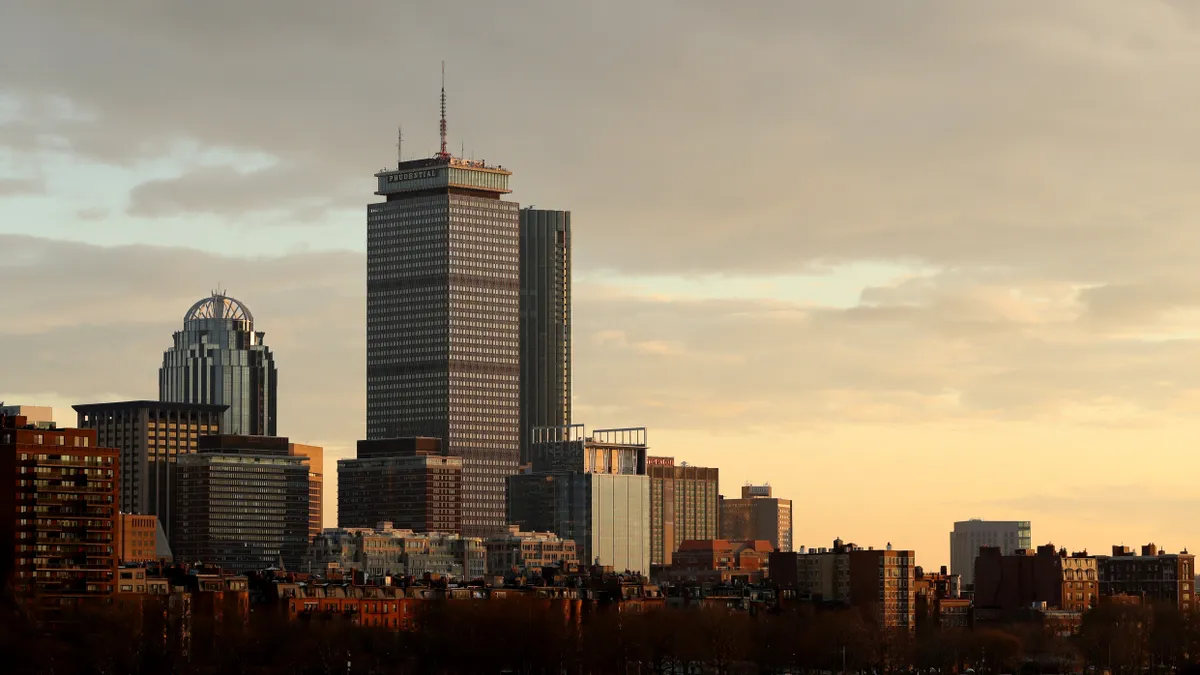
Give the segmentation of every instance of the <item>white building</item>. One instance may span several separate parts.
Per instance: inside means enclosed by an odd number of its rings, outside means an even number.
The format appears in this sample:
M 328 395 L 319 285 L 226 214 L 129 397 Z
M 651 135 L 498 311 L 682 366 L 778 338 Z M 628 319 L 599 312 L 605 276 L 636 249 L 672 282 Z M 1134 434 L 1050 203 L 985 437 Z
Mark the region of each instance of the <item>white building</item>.
M 363 572 L 371 577 L 396 576 L 420 577 L 429 574 L 469 581 L 483 578 L 486 574 L 487 554 L 482 539 L 446 533 L 416 533 L 411 530 L 393 528 L 391 523 L 384 522 L 376 528 L 356 528 L 326 529 L 311 542 L 305 570 L 317 574 L 322 574 L 331 569 Z
M 973 586 L 975 561 L 981 547 L 999 547 L 1003 555 L 1010 555 L 1019 550 L 1026 550 L 1032 548 L 1031 521 L 990 521 L 978 519 L 972 519 L 967 521 L 957 521 L 950 535 L 951 573 L 960 575 L 963 586 Z

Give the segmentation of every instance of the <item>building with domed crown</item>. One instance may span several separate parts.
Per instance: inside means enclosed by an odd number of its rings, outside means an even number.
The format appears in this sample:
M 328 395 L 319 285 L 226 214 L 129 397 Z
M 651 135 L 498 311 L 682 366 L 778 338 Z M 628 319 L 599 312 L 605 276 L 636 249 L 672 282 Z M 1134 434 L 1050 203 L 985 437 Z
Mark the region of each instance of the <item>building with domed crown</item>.
M 183 329 L 174 333 L 172 347 L 165 352 L 159 375 L 160 401 L 169 402 L 226 405 L 221 428 L 225 434 L 276 436 L 277 373 L 272 353 L 264 342 L 265 333 L 255 330 L 253 315 L 247 306 L 222 292 L 213 292 L 211 296 L 199 300 L 185 313 Z

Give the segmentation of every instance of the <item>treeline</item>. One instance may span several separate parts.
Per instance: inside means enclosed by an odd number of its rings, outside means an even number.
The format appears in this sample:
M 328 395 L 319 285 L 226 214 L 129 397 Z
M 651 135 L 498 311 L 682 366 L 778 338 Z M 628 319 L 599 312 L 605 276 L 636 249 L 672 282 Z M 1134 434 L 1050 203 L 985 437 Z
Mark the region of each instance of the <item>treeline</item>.
M 0 663 L 8 674 L 199 675 L 315 675 L 519 673 L 523 674 L 662 675 L 678 673 L 755 674 L 929 670 L 950 673 L 973 669 L 977 674 L 1079 672 L 1091 666 L 1120 675 L 1162 674 L 1187 671 L 1200 653 L 1200 621 L 1172 609 L 1107 605 L 1086 615 L 1078 636 L 1058 637 L 1053 626 L 1031 620 L 1006 627 L 881 633 L 853 610 L 740 613 L 718 608 L 698 610 L 656 610 L 637 615 L 608 608 L 576 619 L 565 616 L 561 607 L 530 600 L 432 602 L 422 610 L 415 630 L 404 632 L 358 627 L 343 618 L 321 616 L 290 622 L 270 608 L 255 607 L 248 620 L 228 615 L 218 621 L 195 616 L 188 629 L 166 616 L 115 610 L 81 612 L 49 630 L 15 610 L 5 611 L 0 626 Z

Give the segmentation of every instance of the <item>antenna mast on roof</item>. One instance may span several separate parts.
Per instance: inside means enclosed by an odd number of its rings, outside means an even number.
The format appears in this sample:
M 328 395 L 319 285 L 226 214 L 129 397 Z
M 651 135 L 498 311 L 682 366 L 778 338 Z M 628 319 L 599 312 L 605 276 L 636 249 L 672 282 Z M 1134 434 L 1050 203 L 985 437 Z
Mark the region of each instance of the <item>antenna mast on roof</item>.
M 402 153 L 402 143 L 403 139 L 402 126 L 398 126 L 398 131 L 397 152 L 398 166 L 399 169 L 399 164 L 403 162 Z
M 447 133 L 446 110 L 445 70 L 445 63 L 443 60 L 442 65 L 441 109 L 440 130 L 440 151 L 437 156 L 440 158 L 449 158 L 450 156 L 447 150 Z

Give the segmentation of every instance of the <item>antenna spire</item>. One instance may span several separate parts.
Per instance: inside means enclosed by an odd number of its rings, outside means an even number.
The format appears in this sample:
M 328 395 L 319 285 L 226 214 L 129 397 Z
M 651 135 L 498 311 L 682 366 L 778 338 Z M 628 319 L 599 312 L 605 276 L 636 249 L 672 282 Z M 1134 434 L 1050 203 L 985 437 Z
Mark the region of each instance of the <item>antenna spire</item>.
M 402 143 L 403 139 L 402 126 L 398 126 L 398 130 L 397 153 L 398 167 L 399 169 L 399 164 L 403 162 L 402 151 Z
M 445 70 L 445 62 L 442 60 L 442 76 L 441 99 L 440 136 L 440 151 L 437 157 L 444 158 L 449 158 L 450 154 L 447 150 L 447 133 L 446 110 Z

